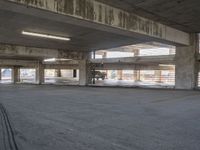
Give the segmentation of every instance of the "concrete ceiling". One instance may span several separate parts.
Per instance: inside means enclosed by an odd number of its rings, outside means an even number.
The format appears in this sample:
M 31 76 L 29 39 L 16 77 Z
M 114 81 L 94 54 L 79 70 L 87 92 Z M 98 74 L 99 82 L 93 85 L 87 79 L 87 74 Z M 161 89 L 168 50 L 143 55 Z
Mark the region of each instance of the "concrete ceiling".
M 17 45 L 30 46 L 42 48 L 59 49 L 74 51 L 89 51 L 101 49 L 105 49 L 125 45 L 140 43 L 141 41 L 133 38 L 102 31 L 84 27 L 74 25 L 61 22 L 54 21 L 42 18 L 27 15 L 4 10 L 0 10 L 0 40 L 1 43 L 15 44 Z M 66 42 L 67 41 L 51 40 L 42 38 L 26 36 L 21 34 L 22 30 L 37 32 L 63 36 L 70 37 L 72 41 Z
M 200 31 L 200 0 L 108 0 L 97 0 L 103 2 L 116 7 L 126 10 L 130 12 L 133 12 L 144 17 L 158 21 L 162 23 L 178 29 L 181 30 L 188 32 L 194 32 L 199 33 Z

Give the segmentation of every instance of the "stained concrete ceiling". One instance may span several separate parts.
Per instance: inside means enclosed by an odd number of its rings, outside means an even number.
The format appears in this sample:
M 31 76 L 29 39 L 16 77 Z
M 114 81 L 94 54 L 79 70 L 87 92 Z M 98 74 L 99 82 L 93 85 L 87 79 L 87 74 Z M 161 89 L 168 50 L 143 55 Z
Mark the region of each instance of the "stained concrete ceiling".
M 186 32 L 194 32 L 199 33 L 200 31 L 200 0 L 97 0 L 103 2 L 116 7 L 126 10 L 130 12 L 133 12 L 144 17 L 158 21 L 162 23 Z
M 75 25 L 68 23 L 60 22 L 59 19 L 57 21 L 47 18 L 42 17 L 35 15 L 31 15 L 24 13 L 26 12 L 18 13 L 2 9 L 0 9 L 0 42 L 4 43 L 36 47 L 60 49 L 76 51 L 90 51 L 95 50 L 112 48 L 126 45 L 135 44 L 143 42 L 150 42 L 146 39 L 142 39 L 119 35 L 88 27 L 80 25 Z M 159 21 L 163 23 L 182 30 L 189 32 L 200 32 L 200 16 L 197 15 L 200 14 L 200 9 L 198 8 L 199 0 L 133 0 L 99 0 L 104 2 L 126 10 L 134 12 L 145 17 Z M 21 32 L 23 30 L 52 34 L 55 35 L 66 36 L 71 38 L 71 41 L 67 42 L 60 41 L 56 40 L 51 40 L 40 38 L 31 37 L 22 35 Z M 35 12 L 34 13 L 38 14 L 42 11 Z M 49 13 L 46 15 L 50 16 L 53 14 Z
M 13 44 L 20 45 L 37 47 L 42 48 L 58 49 L 62 49 L 72 51 L 89 51 L 101 49 L 105 49 L 119 46 L 124 45 L 140 43 L 141 42 L 134 38 L 115 34 L 85 27 L 54 21 L 38 17 L 26 15 L 20 13 L 16 13 L 0 9 L 0 23 L 1 21 L 0 28 L 0 42 L 3 43 Z M 27 36 L 21 34 L 22 30 L 30 31 L 33 32 L 46 33 L 59 36 L 70 37 L 72 41 L 66 42 L 67 41 L 51 40 L 42 38 Z

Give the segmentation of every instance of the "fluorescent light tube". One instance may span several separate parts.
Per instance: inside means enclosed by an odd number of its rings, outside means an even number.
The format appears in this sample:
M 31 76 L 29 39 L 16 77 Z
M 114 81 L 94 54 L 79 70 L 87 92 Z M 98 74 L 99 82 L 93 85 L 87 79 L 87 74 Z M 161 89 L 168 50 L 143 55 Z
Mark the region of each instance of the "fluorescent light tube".
M 22 31 L 23 36 L 24 35 L 27 35 L 32 36 L 45 38 L 54 39 L 68 41 L 70 41 L 70 38 L 58 36 L 47 34 L 38 33 L 25 31 Z

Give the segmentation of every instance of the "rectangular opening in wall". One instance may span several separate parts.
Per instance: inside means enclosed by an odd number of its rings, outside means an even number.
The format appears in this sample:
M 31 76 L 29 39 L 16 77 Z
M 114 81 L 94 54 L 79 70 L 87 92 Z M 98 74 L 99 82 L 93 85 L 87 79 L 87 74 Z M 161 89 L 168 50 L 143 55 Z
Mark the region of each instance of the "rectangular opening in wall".
M 133 45 L 129 45 L 115 48 L 104 50 L 100 50 L 95 52 L 95 59 L 110 58 L 118 58 L 129 57 L 146 56 L 153 56 L 170 55 L 175 55 L 176 51 L 174 46 L 164 44 L 153 42 L 151 43 L 146 43 Z M 93 56 L 92 57 L 93 59 Z
M 1 78 L 0 83 L 6 83 L 4 84 L 9 83 L 13 82 L 11 81 L 11 77 L 12 69 L 8 68 L 1 68 Z
M 35 83 L 36 82 L 35 79 L 35 75 L 36 69 L 30 68 L 24 68 L 20 69 L 20 82 L 23 83 Z
M 156 88 L 160 87 L 164 87 L 173 88 L 175 84 L 175 68 L 173 65 L 172 70 L 170 66 L 170 70 L 135 70 L 96 70 L 95 73 L 95 81 L 96 79 L 95 85 L 100 86 L 126 86 L 130 87 L 139 86 L 144 87 L 142 86 L 149 87 L 156 87 Z
M 45 83 L 49 84 L 53 84 L 70 85 L 77 85 L 78 83 L 79 72 L 78 70 L 68 69 L 45 69 Z

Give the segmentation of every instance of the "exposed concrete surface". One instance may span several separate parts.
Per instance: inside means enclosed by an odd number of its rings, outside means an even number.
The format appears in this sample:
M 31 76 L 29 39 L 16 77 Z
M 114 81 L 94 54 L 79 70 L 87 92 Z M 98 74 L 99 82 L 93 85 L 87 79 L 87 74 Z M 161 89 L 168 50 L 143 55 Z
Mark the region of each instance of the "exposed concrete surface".
M 56 150 L 54 149 L 64 150 L 68 149 L 73 150 L 200 150 L 199 134 L 200 128 L 200 93 L 197 91 L 183 91 L 161 90 L 124 89 L 120 88 L 98 88 L 76 87 L 48 86 L 33 86 L 17 85 L 13 86 L 5 85 L 0 85 L 0 102 L 4 104 L 9 114 L 12 124 L 15 129 L 15 136 L 20 150 Z
M 176 58 L 175 56 L 176 64 L 176 89 L 193 89 L 197 87 L 198 81 L 199 66 L 199 62 L 197 61 L 199 53 L 199 35 L 197 34 L 192 34 L 191 37 L 191 45 L 186 47 L 177 47 L 176 50 Z
M 135 13 L 145 17 L 148 18 L 152 19 L 167 25 L 171 26 L 180 30 L 183 30 L 187 32 L 200 32 L 200 23 L 197 19 L 199 16 L 200 10 L 198 6 L 200 5 L 200 1 L 198 0 L 188 0 L 190 1 L 184 0 L 177 1 L 175 0 L 122 0 L 96 0 L 125 10 L 126 10 L 130 12 L 135 12 Z
M 12 2 L 16 3 L 1 2 L 2 8 L 0 9 L 6 10 L 10 10 L 5 6 L 9 4 L 9 9 L 10 7 L 12 12 L 16 12 L 28 14 L 30 13 L 30 9 L 35 8 L 40 10 L 44 10 L 48 12 L 51 12 L 62 15 L 69 18 L 68 20 L 75 19 L 83 22 L 78 24 L 83 26 L 84 22 L 88 23 L 87 27 L 93 28 L 97 29 L 99 27 L 95 27 L 95 24 L 101 26 L 102 29 L 111 33 L 123 34 L 129 35 L 133 37 L 142 37 L 138 39 L 149 39 L 146 41 L 162 41 L 168 43 L 168 42 L 177 45 L 181 44 L 182 45 L 189 45 L 189 34 L 159 23 L 136 15 L 137 14 L 127 12 L 123 10 L 101 3 L 94 0 L 59 0 L 61 1 L 54 0 L 48 1 L 50 0 L 36 0 L 32 1 L 28 0 L 6 0 Z M 16 7 L 21 7 L 13 4 L 21 4 L 25 7 L 21 9 L 17 9 Z M 27 9 L 24 8 L 28 6 Z M 13 8 L 10 6 L 14 6 Z M 32 15 L 36 13 L 32 13 Z M 21 12 L 18 11 L 21 10 Z
M 60 58 L 77 59 L 83 59 L 83 53 L 81 52 L 77 52 L 67 51 L 56 49 L 50 49 L 40 48 L 32 47 L 20 46 L 16 45 L 2 44 L 0 42 L 0 56 L 5 58 L 8 57 L 14 57 L 30 59 L 36 58 L 35 59 L 53 58 Z
M 107 63 L 133 63 L 138 64 L 136 63 L 145 64 L 156 63 L 165 64 L 163 63 L 169 64 L 167 63 L 171 64 L 174 63 L 175 55 L 161 55 L 159 56 L 141 56 L 129 57 L 113 58 L 93 59 L 91 59 L 91 62 L 96 63 L 102 63 L 100 62 Z

